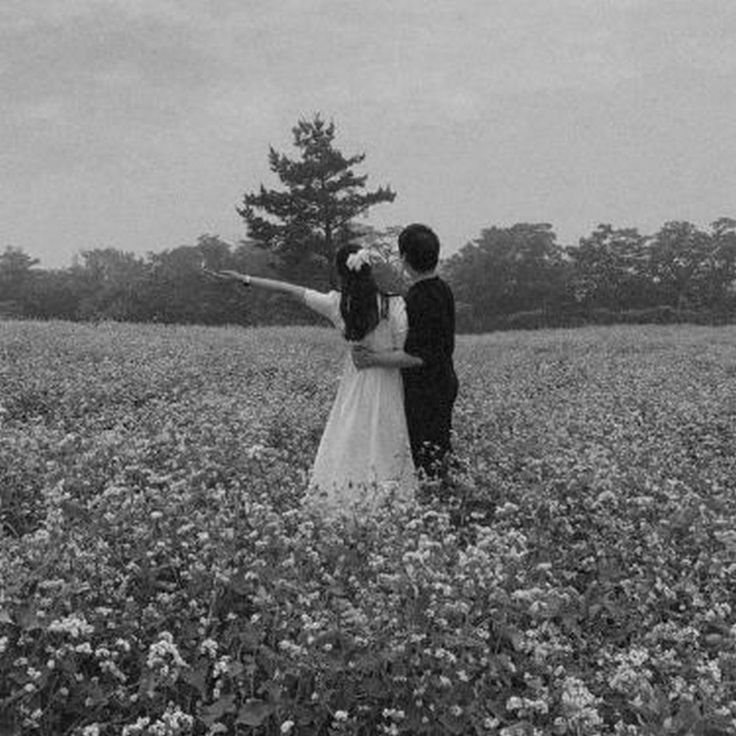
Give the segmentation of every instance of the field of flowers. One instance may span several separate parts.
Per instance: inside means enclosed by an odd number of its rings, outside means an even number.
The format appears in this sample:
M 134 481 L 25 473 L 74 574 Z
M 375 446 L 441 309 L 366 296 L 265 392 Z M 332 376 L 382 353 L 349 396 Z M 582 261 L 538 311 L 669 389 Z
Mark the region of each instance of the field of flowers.
M 439 494 L 425 487 L 413 503 L 383 509 L 374 517 L 331 524 L 300 507 L 305 478 L 336 388 L 343 349 L 336 335 L 318 328 L 255 329 L 0 322 L 0 735 L 349 734 L 540 734 L 736 734 L 736 327 L 617 327 L 460 337 L 456 356 L 462 388 L 456 411 L 458 462 L 451 489 Z

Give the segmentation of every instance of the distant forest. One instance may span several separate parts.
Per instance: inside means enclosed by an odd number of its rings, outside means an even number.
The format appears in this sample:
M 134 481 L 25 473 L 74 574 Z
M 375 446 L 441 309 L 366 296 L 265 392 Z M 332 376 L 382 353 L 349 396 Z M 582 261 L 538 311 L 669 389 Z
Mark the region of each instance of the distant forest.
M 667 222 L 655 234 L 643 235 L 635 229 L 600 225 L 574 247 L 558 244 L 552 225 L 520 223 L 511 227 L 489 227 L 458 252 L 442 260 L 440 271 L 456 293 L 459 332 L 467 332 L 625 322 L 697 322 L 707 324 L 736 322 L 736 220 L 722 217 L 703 230 L 688 222 Z M 42 269 L 30 254 L 9 245 L 0 255 L 0 316 L 15 318 L 176 323 L 260 325 L 319 323 L 319 319 L 287 298 L 208 279 L 201 272 L 201 265 L 293 280 L 317 288 L 331 288 L 330 272 L 324 262 L 293 264 L 252 240 L 230 245 L 214 235 L 202 235 L 196 243 L 142 256 L 112 248 L 82 251 L 68 268 Z M 405 287 L 396 265 L 395 242 L 396 228 L 381 233 L 364 227 L 348 236 L 381 253 L 386 265 L 377 273 L 382 287 L 398 291 Z

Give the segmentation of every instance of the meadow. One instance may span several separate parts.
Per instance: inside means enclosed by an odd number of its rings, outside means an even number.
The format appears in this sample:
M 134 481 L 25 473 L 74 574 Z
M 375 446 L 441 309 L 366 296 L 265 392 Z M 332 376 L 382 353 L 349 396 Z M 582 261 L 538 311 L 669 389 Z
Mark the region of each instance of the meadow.
M 221 328 L 0 321 L 0 734 L 164 736 L 183 734 L 486 734 L 491 735 L 736 734 L 736 327 L 604 327 L 459 337 L 456 358 L 461 387 L 454 420 L 458 463 L 450 489 L 440 494 L 426 486 L 411 503 L 389 505 L 370 518 L 331 522 L 301 508 L 301 495 L 339 377 L 343 348 L 337 336 L 321 328 Z

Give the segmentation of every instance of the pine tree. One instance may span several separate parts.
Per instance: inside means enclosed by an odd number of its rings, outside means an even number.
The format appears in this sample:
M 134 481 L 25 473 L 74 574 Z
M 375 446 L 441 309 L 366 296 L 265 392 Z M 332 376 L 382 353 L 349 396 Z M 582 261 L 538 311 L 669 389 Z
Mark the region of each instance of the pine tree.
M 269 147 L 269 166 L 287 189 L 279 191 L 265 188 L 262 183 L 258 192 L 245 194 L 238 212 L 247 223 L 247 234 L 254 241 L 280 255 L 287 270 L 292 273 L 329 272 L 336 249 L 352 238 L 351 221 L 377 203 L 394 201 L 396 194 L 388 186 L 365 192 L 367 175 L 356 175 L 352 168 L 364 162 L 365 153 L 346 158 L 333 144 L 335 128 L 334 122 L 326 123 L 318 114 L 311 120 L 300 120 L 293 129 L 294 145 L 300 152 L 299 159 L 293 159 Z

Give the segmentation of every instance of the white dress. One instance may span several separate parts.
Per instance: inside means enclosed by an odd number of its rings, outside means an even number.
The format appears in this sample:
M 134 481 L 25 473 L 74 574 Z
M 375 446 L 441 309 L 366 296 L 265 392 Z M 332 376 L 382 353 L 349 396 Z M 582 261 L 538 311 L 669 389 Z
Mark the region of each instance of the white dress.
M 345 513 L 368 511 L 389 496 L 407 497 L 413 493 L 416 483 L 415 471 L 412 460 L 404 407 L 403 385 L 400 370 L 393 368 L 374 367 L 360 370 L 355 369 L 349 349 L 345 358 L 337 394 L 329 415 L 312 470 L 306 502 L 332 512 Z M 360 343 L 374 350 L 403 349 L 408 326 L 404 300 L 400 297 L 389 297 L 388 314 Z M 340 310 L 340 292 L 322 293 L 307 289 L 304 296 L 308 307 L 328 318 L 342 334 L 344 326 Z

